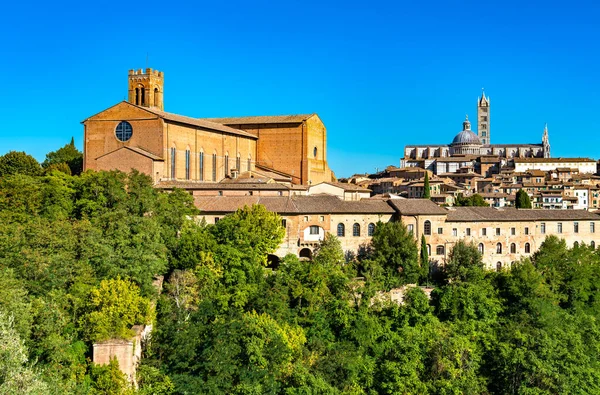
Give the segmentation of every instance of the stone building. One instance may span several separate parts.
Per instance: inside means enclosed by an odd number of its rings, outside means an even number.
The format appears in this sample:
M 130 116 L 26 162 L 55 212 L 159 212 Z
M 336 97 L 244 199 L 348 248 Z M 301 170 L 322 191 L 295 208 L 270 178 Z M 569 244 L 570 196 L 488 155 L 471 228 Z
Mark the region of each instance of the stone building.
M 281 215 L 286 232 L 285 239 L 275 254 L 280 258 L 289 253 L 302 257 L 310 258 L 314 249 L 328 232 L 338 236 L 345 252 L 356 253 L 360 246 L 369 242 L 378 221 L 402 221 L 418 242 L 425 235 L 431 261 L 438 265 L 445 265 L 453 245 L 460 240 L 476 243 L 488 270 L 508 267 L 512 262 L 535 253 L 547 236 L 554 235 L 564 239 L 570 247 L 577 243 L 595 246 L 600 242 L 600 232 L 595 231 L 600 218 L 597 214 L 584 210 L 546 210 L 482 207 L 453 207 L 443 208 L 428 199 L 363 199 L 359 201 L 345 201 L 335 196 L 318 195 L 311 196 L 267 197 L 249 196 L 241 197 L 225 196 L 211 197 L 197 196 L 194 201 L 208 223 L 214 223 L 224 216 L 246 205 L 263 204 L 268 210 Z
M 386 201 L 378 199 L 343 200 L 336 196 L 326 195 L 310 196 L 269 197 L 255 196 L 245 196 L 241 197 L 229 196 L 208 197 L 202 196 L 195 197 L 195 204 L 201 211 L 201 215 L 209 224 L 217 222 L 220 218 L 241 208 L 255 204 L 262 204 L 270 211 L 278 213 L 282 218 L 282 223 L 286 231 L 284 240 L 275 254 L 281 258 L 290 253 L 303 258 L 310 258 L 315 248 L 324 237 L 326 233 L 331 233 L 339 237 L 345 252 L 356 252 L 361 245 L 369 242 L 378 221 L 387 222 L 393 219 L 395 211 Z
M 471 161 L 480 156 L 496 157 L 502 159 L 505 164 L 516 158 L 550 158 L 550 148 L 547 125 L 545 126 L 541 144 L 492 144 L 490 132 L 490 99 L 483 94 L 478 100 L 477 110 L 478 118 L 477 122 L 478 128 L 476 134 L 471 128 L 471 123 L 467 116 L 463 124 L 463 129 L 455 136 L 450 144 L 408 145 L 404 147 L 404 156 L 401 160 L 401 167 L 414 166 L 422 167 L 434 171 L 437 175 L 440 170 L 436 165 L 437 161 L 442 161 L 446 158 L 457 157 L 469 157 L 465 160 Z
M 117 169 L 128 172 L 133 168 L 151 176 L 157 182 L 164 180 L 178 180 L 204 182 L 216 182 L 228 177 L 234 177 L 241 172 L 259 169 L 275 172 L 289 177 L 294 184 L 315 184 L 326 181 L 334 181 L 334 176 L 327 163 L 326 128 L 317 114 L 301 115 L 206 119 L 182 116 L 164 111 L 164 73 L 149 68 L 145 70 L 130 70 L 128 78 L 128 99 L 96 114 L 84 120 L 84 169 L 103 170 Z

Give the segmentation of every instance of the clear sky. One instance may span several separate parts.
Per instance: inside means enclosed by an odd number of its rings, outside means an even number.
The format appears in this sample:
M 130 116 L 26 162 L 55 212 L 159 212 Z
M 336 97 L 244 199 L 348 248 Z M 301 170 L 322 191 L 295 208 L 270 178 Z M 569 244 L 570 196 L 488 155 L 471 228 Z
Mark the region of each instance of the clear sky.
M 476 100 L 483 86 L 491 99 L 491 143 L 539 143 L 547 121 L 553 156 L 600 157 L 600 4 L 595 1 L 390 1 L 309 1 L 204 1 L 180 3 L 174 1 L 64 2 L 12 1 L 4 4 L 0 17 L 0 114 L 0 155 L 11 150 L 27 151 L 39 160 L 74 137 L 78 147 L 82 149 L 83 127 L 79 122 L 127 97 L 127 70 L 148 66 L 165 72 L 165 110 L 189 116 L 204 117 L 318 113 L 328 129 L 328 161 L 338 177 L 399 164 L 404 144 L 449 143 L 461 129 L 465 113 L 476 119 Z

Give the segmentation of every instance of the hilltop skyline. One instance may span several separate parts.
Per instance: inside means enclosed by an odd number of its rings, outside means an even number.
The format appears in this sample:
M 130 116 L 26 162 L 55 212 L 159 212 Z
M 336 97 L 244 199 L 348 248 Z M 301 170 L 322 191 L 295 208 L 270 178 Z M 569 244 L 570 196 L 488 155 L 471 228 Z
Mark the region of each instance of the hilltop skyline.
M 376 7 L 357 3 L 303 3 L 302 12 L 292 4 L 237 4 L 174 7 L 148 1 L 145 5 L 161 22 L 152 25 L 146 17 L 136 25 L 128 11 L 115 5 L 96 10 L 92 5 L 75 5 L 66 13 L 42 4 L 29 10 L 24 4 L 10 4 L 0 31 L 7 38 L 0 47 L 10 61 L 1 63 L 0 71 L 5 76 L 0 104 L 6 114 L 0 154 L 13 150 L 28 152 L 41 161 L 46 153 L 68 143 L 73 135 L 78 148 L 82 149 L 83 119 L 126 98 L 128 69 L 151 67 L 165 72 L 165 111 L 191 116 L 208 117 L 318 113 L 328 130 L 328 162 L 338 178 L 399 164 L 404 144 L 448 144 L 460 130 L 465 114 L 475 120 L 477 99 L 483 87 L 491 99 L 491 119 L 495 143 L 539 143 L 547 122 L 553 157 L 598 157 L 596 146 L 600 143 L 600 120 L 593 115 L 600 104 L 598 68 L 598 4 L 578 2 L 562 9 L 549 9 L 538 1 L 525 6 L 508 1 L 499 6 L 472 2 L 458 7 L 443 3 L 426 5 L 383 3 Z M 574 133 L 583 137 L 575 144 Z

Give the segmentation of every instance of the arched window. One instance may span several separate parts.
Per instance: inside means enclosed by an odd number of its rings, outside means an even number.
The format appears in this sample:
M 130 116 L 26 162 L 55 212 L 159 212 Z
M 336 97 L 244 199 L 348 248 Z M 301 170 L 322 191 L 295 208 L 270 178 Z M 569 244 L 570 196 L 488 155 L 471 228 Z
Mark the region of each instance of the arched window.
M 229 175 L 229 170 L 230 172 L 229 165 L 229 157 L 228 153 L 226 153 L 224 159 L 224 166 L 225 176 Z
M 171 149 L 171 179 L 175 179 L 176 177 L 176 149 L 177 148 L 173 147 Z
M 199 154 L 199 179 L 200 181 L 204 181 L 204 152 L 201 151 Z
M 159 92 L 158 88 L 155 88 L 154 91 L 154 106 L 157 107 L 159 106 L 158 101 Z
M 138 105 L 139 105 L 139 88 L 136 88 L 135 91 L 135 104 Z
M 337 227 L 337 236 L 340 237 L 345 237 L 345 225 L 343 223 L 339 223 Z
M 212 157 L 212 181 L 216 181 L 217 177 L 217 156 L 215 152 Z
M 360 236 L 360 225 L 358 223 L 354 223 L 353 228 L 353 236 L 356 236 L 354 237 Z
M 496 267 L 496 269 L 498 272 L 502 270 L 502 264 L 501 262 L 497 262 Z
M 185 152 L 185 174 L 186 180 L 189 180 L 190 178 L 191 157 L 189 148 Z
M 496 253 L 498 254 L 502 253 L 502 245 L 501 243 L 497 243 L 496 248 Z
M 530 253 L 530 244 L 528 243 L 526 243 L 524 247 L 525 254 L 526 253 Z
M 431 235 L 431 222 L 428 220 L 424 222 L 424 234 L 427 235 Z
M 484 245 L 485 244 L 481 243 L 478 245 L 478 249 L 479 253 L 483 255 L 484 253 Z
M 579 244 L 576 240 L 574 243 L 574 248 L 578 248 L 579 246 Z
M 595 241 L 591 241 L 590 244 L 590 246 L 593 248 L 591 249 L 595 249 L 596 248 L 595 243 Z
M 427 244 L 427 252 L 428 256 L 431 256 L 431 245 Z
M 238 152 L 236 159 L 236 170 L 241 171 L 241 160 L 240 155 Z
M 375 225 L 373 223 L 369 223 L 368 226 L 368 236 L 373 236 L 375 228 Z
M 145 96 L 145 89 L 143 86 L 141 89 L 141 105 L 144 106 L 146 105 Z
M 443 245 L 438 245 L 436 248 L 436 254 L 439 255 L 444 255 L 445 249 Z
M 510 248 L 510 253 L 514 254 L 515 252 L 516 254 L 516 245 L 515 243 L 511 243 Z

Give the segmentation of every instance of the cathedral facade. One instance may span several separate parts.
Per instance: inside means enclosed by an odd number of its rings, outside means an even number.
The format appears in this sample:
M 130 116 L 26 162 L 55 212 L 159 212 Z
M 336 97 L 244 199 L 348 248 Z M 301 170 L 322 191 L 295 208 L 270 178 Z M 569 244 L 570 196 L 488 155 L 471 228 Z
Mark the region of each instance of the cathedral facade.
M 435 163 L 437 159 L 469 156 L 470 157 L 480 157 L 485 156 L 496 157 L 506 162 L 518 158 L 550 158 L 550 148 L 547 125 L 544 129 L 541 144 L 492 144 L 490 130 L 490 99 L 483 92 L 477 103 L 477 134 L 471 128 L 471 123 L 467 116 L 463 124 L 462 130 L 454 138 L 450 144 L 436 145 L 407 145 L 404 149 L 404 157 L 400 166 L 404 167 L 417 166 L 435 170 Z
M 334 177 L 327 163 L 326 128 L 317 114 L 223 118 L 197 118 L 184 116 L 164 111 L 164 73 L 148 68 L 144 70 L 130 70 L 128 77 L 128 100 L 119 103 L 84 120 L 84 170 L 121 170 L 127 172 L 136 169 L 151 176 L 156 183 L 166 180 L 198 182 L 217 182 L 225 178 L 235 178 L 239 173 L 258 169 L 269 171 L 286 176 L 295 184 L 307 185 L 331 181 Z

